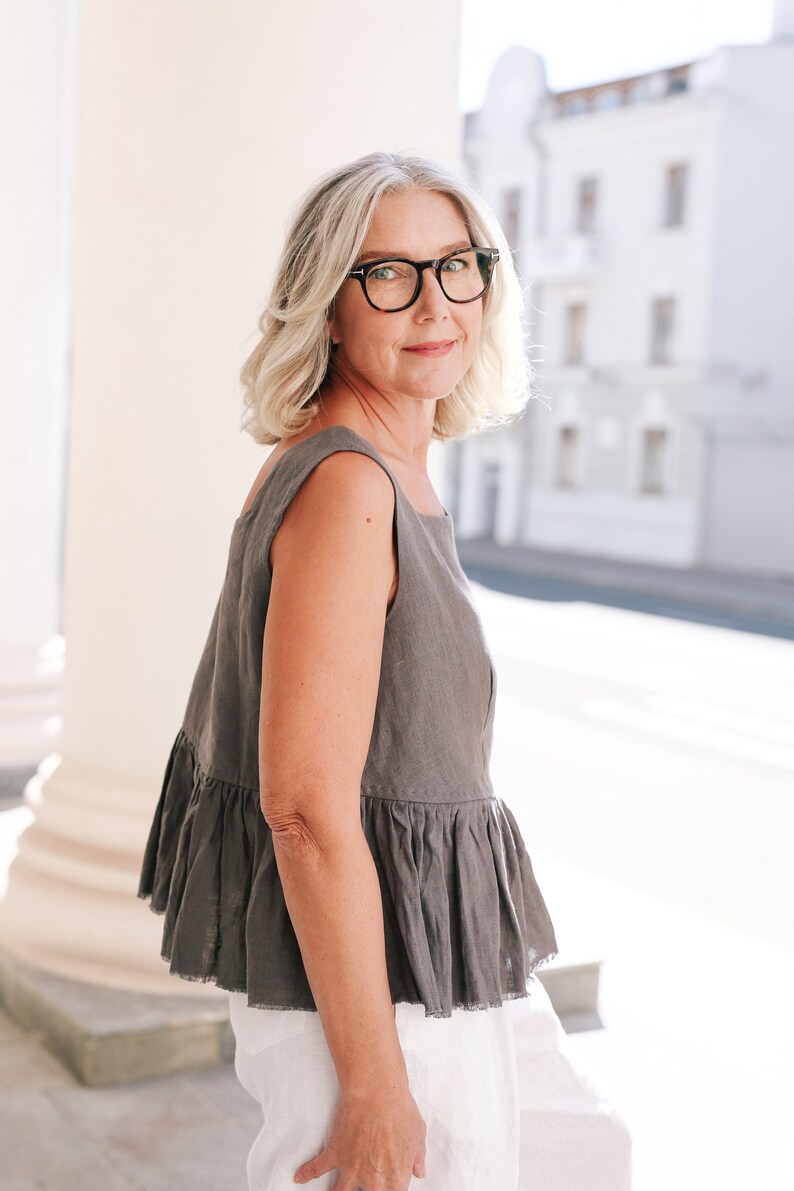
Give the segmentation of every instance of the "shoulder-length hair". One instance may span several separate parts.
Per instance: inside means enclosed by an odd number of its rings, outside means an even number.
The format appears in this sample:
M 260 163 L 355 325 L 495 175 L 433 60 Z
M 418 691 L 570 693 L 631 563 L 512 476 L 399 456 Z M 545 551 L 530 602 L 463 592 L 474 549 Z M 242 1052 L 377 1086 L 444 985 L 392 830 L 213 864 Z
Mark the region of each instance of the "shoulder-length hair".
M 261 337 L 242 367 L 243 411 L 241 426 L 260 444 L 271 444 L 306 427 L 315 415 L 318 390 L 332 375 L 333 363 L 327 326 L 336 296 L 349 270 L 355 266 L 379 201 L 385 195 L 414 188 L 447 195 L 457 203 L 474 245 L 497 248 L 500 254 L 489 289 L 484 296 L 481 336 L 473 361 L 453 391 L 437 400 L 432 437 L 444 440 L 464 438 L 483 429 L 505 425 L 522 412 L 531 394 L 534 369 L 525 349 L 523 294 L 508 242 L 492 210 L 469 183 L 433 159 L 404 153 L 374 152 L 323 175 L 299 201 L 287 233 L 268 300 L 258 322 Z

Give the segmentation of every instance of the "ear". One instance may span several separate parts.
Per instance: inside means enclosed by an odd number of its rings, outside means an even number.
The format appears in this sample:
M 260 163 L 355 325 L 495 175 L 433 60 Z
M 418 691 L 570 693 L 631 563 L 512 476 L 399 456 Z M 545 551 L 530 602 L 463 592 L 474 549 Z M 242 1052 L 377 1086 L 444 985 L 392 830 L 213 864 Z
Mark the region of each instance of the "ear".
M 325 333 L 333 342 L 338 343 L 340 338 L 343 338 L 339 334 L 339 329 L 337 325 L 337 301 L 336 295 L 328 309 L 325 318 Z
M 340 339 L 340 335 L 336 324 L 337 322 L 334 312 L 332 308 L 326 321 L 326 331 L 327 335 L 331 340 L 333 344 L 338 344 Z

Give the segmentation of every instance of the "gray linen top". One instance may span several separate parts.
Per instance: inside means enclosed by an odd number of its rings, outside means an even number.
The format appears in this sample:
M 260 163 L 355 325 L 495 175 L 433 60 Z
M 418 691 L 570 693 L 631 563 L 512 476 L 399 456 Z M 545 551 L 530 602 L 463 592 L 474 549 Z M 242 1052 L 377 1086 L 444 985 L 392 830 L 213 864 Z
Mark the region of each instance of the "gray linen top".
M 419 513 L 406 497 L 384 459 L 369 442 L 347 427 L 334 425 L 301 440 L 279 458 L 232 531 L 225 578 L 180 728 L 172 747 L 145 854 L 138 894 L 165 916 L 162 952 L 173 974 L 246 994 L 249 1006 L 317 1010 L 280 884 L 271 832 L 259 806 L 258 745 L 263 637 L 270 590 L 269 547 L 290 501 L 318 462 L 339 449 L 365 453 L 382 465 L 394 486 L 399 585 L 386 616 L 379 687 L 371 741 L 361 780 L 361 824 L 376 866 L 382 898 L 387 969 L 392 1002 L 423 1003 L 426 1016 L 449 1017 L 454 1008 L 483 1009 L 527 994 L 534 969 L 558 953 L 554 930 L 513 813 L 494 793 L 489 771 L 497 677 L 470 588 L 457 554 L 451 517 Z

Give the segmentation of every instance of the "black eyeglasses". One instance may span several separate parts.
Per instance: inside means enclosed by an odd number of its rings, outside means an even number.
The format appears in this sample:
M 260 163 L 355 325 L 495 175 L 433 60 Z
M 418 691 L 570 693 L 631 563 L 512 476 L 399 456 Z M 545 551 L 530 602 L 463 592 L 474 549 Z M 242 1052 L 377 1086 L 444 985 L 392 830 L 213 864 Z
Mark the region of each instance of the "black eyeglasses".
M 395 312 L 408 308 L 417 300 L 421 291 L 424 270 L 432 267 L 444 295 L 451 301 L 459 303 L 471 302 L 481 297 L 488 289 L 491 283 L 494 265 L 499 259 L 499 250 L 472 246 L 448 254 L 441 258 L 417 262 L 404 258 L 385 258 L 366 262 L 355 267 L 345 277 L 359 280 L 367 302 L 374 309 L 385 312 Z

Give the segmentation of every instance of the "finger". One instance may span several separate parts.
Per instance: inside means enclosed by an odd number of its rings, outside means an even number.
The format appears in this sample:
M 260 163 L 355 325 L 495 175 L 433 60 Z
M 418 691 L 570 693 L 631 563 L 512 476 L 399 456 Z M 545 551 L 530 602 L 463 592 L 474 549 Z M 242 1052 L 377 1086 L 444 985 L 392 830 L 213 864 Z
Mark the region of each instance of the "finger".
M 303 1164 L 295 1171 L 294 1182 L 303 1183 L 310 1181 L 336 1168 L 334 1163 L 330 1159 L 326 1146 L 314 1158 Z

